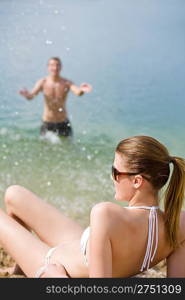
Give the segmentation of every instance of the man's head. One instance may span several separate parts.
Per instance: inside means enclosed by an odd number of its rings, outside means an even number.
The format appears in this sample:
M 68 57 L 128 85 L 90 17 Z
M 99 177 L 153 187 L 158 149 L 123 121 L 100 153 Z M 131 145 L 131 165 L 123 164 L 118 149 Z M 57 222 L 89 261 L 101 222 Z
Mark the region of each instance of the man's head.
M 48 71 L 51 75 L 55 76 L 59 75 L 62 68 L 62 63 L 60 59 L 61 58 L 55 57 L 51 57 L 48 62 Z

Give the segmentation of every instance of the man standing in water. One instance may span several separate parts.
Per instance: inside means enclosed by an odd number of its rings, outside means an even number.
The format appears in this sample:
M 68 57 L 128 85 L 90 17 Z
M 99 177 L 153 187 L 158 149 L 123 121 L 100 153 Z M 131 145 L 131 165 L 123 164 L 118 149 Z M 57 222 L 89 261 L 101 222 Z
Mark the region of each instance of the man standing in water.
M 43 122 L 41 128 L 41 134 L 45 135 L 47 131 L 51 131 L 60 136 L 72 136 L 72 130 L 70 122 L 67 115 L 66 106 L 66 102 L 69 91 L 72 91 L 75 95 L 80 96 L 91 91 L 92 89 L 90 85 L 86 83 L 81 84 L 79 88 L 71 81 L 67 79 L 60 76 L 60 72 L 62 68 L 61 60 L 57 57 L 51 57 L 48 62 L 48 71 L 49 75 L 45 78 L 43 78 L 37 81 L 34 88 L 30 91 L 23 89 L 18 92 L 24 97 L 29 100 L 33 99 L 39 92 L 43 92 L 45 102 L 44 106 L 43 119 L 42 117 Z

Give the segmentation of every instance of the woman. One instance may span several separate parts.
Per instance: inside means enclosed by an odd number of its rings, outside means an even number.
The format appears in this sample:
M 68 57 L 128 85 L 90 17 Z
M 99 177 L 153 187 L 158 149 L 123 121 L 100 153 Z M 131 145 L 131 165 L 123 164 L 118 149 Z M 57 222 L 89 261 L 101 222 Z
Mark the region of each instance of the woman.
M 157 264 L 167 257 L 167 277 L 185 277 L 185 214 L 181 211 L 185 188 L 185 162 L 182 158 L 170 156 L 167 150 L 163 145 L 153 138 L 145 136 L 136 136 L 121 140 L 116 149 L 114 163 L 112 169 L 112 175 L 115 187 L 115 199 L 120 202 L 129 202 L 127 207 L 108 202 L 99 203 L 92 208 L 90 219 L 90 226 L 85 230 L 75 222 L 62 214 L 55 208 L 40 199 L 31 192 L 20 186 L 10 186 L 5 193 L 6 214 L 0 210 L 0 243 L 3 247 L 14 259 L 26 275 L 28 277 L 131 277 Z M 159 191 L 169 180 L 164 201 L 164 213 L 159 207 Z M 170 177 L 170 164 L 173 168 Z M 32 230 L 39 238 L 32 234 Z

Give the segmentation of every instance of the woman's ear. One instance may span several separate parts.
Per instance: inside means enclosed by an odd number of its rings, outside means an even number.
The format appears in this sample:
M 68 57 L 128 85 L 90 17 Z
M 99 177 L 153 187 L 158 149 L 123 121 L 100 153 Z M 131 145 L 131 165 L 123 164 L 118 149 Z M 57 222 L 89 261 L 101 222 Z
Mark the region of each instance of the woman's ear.
M 140 175 L 136 175 L 135 177 L 134 175 L 133 183 L 133 187 L 137 189 L 138 188 L 142 185 L 143 181 L 143 177 Z

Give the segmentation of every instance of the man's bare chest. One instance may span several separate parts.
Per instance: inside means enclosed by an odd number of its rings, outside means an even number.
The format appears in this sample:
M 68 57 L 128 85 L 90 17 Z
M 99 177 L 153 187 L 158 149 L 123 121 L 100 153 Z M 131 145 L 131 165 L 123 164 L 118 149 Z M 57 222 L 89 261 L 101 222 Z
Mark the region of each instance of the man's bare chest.
M 61 99 L 65 98 L 65 97 L 67 94 L 69 90 L 66 86 L 66 85 L 59 83 L 53 84 L 47 83 L 49 84 L 45 84 L 43 88 L 43 93 L 45 96 L 46 97 L 51 99 L 53 98 L 57 98 Z

